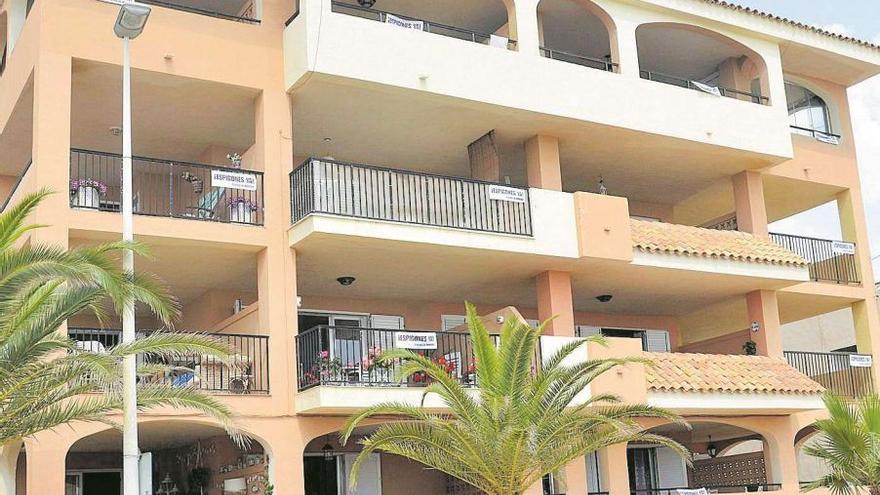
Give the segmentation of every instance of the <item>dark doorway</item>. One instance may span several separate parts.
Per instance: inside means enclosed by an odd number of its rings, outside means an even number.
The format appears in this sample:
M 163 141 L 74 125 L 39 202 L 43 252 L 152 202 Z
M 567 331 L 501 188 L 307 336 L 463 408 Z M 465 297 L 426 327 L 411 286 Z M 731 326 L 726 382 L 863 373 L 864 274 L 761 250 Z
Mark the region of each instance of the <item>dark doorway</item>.
M 304 475 L 305 495 L 338 495 L 337 464 L 338 461 L 336 457 L 326 459 L 322 456 L 306 456 L 303 461 L 304 463 Z
M 627 455 L 629 476 L 631 491 L 649 491 L 657 488 L 655 463 L 655 449 L 651 448 L 632 448 L 627 450 Z
M 82 473 L 82 481 L 83 491 L 82 495 L 121 495 L 121 474 L 118 472 L 98 472 L 88 473 Z

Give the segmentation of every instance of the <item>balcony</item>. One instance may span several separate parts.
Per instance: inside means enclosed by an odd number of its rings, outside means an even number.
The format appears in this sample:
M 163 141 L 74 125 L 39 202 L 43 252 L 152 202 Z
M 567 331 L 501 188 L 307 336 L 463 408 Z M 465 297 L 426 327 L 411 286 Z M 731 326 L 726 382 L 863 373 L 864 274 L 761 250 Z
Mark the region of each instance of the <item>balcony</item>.
M 836 394 L 849 398 L 859 398 L 874 393 L 874 389 L 872 369 L 873 364 L 871 355 L 840 352 L 815 352 L 785 351 L 785 357 L 789 364 L 820 384 L 826 389 Z
M 719 96 L 730 98 L 762 105 L 769 105 L 770 101 L 768 97 L 757 94 L 719 86 L 712 86 L 695 81 L 675 76 L 650 71 L 642 70 L 639 75 L 643 79 L 662 83 L 696 91 L 701 91 Z
M 142 215 L 250 225 L 262 225 L 264 220 L 263 207 L 263 172 L 192 163 L 171 161 L 142 157 L 133 157 L 133 212 Z M 71 153 L 70 170 L 70 204 L 72 208 L 109 212 L 119 212 L 121 208 L 121 183 L 122 159 L 120 155 L 100 152 L 74 149 Z
M 398 13 L 392 13 L 333 0 L 331 4 L 331 12 L 339 13 L 387 24 L 393 24 L 398 26 L 475 43 L 500 47 L 512 50 L 516 49 L 516 41 L 503 37 L 491 34 L 478 32 L 463 28 L 408 16 Z
M 612 72 L 618 72 L 620 66 L 608 59 L 600 59 L 583 55 L 554 49 L 545 47 L 540 47 L 540 52 L 542 56 L 551 59 L 605 71 Z
M 196 354 L 181 356 L 171 362 L 166 360 L 163 364 L 185 368 L 193 371 L 176 371 L 160 376 L 144 378 L 150 382 L 177 387 L 191 387 L 211 393 L 236 395 L 249 394 L 269 394 L 269 339 L 266 335 L 212 334 L 211 336 L 219 340 L 229 347 L 233 353 L 232 362 L 228 364 L 222 362 L 215 357 Z M 76 342 L 78 347 L 94 352 L 104 352 L 121 342 L 121 329 L 68 328 L 68 336 Z M 155 358 L 146 356 L 140 362 L 148 363 Z M 138 332 L 144 336 L 150 332 Z
M 310 159 L 290 174 L 292 224 L 295 224 L 310 215 L 317 214 L 494 233 L 528 236 L 532 235 L 530 199 L 528 189 L 481 181 L 326 160 Z
M 254 0 L 225 0 L 218 2 L 207 0 L 139 0 L 140 3 L 202 15 L 233 21 L 251 24 L 259 24 Z
M 816 281 L 834 282 L 840 284 L 859 284 L 860 280 L 855 252 L 855 245 L 852 243 L 785 234 L 771 233 L 770 237 L 772 241 L 799 255 L 808 262 L 810 279 Z

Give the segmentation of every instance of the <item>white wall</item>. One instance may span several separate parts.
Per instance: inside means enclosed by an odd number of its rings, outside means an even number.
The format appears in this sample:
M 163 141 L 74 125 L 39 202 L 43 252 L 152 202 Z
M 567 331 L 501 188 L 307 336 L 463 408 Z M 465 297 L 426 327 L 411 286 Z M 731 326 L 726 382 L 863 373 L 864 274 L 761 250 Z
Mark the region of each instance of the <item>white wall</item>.
M 829 352 L 856 344 L 854 324 L 851 310 L 847 308 L 839 310 L 781 326 L 784 350 L 797 351 Z

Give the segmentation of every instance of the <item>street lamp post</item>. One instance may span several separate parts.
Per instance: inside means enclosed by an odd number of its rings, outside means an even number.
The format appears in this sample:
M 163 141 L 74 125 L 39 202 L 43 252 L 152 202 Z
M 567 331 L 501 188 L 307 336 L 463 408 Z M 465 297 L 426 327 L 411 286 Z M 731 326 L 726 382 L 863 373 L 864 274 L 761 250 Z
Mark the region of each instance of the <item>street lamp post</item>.
M 122 231 L 124 241 L 133 241 L 132 180 L 132 143 L 130 41 L 142 33 L 150 13 L 150 7 L 126 0 L 121 6 L 113 31 L 123 42 L 123 107 L 122 134 L 123 138 L 121 204 L 123 224 Z M 139 495 L 139 467 L 140 453 L 138 444 L 136 362 L 135 356 L 124 357 L 123 396 L 123 495 Z M 136 340 L 134 302 L 128 302 L 123 309 L 122 343 L 132 343 Z M 134 273 L 134 254 L 129 250 L 123 253 L 123 270 L 128 273 Z M 147 493 L 151 493 L 153 487 L 149 487 Z

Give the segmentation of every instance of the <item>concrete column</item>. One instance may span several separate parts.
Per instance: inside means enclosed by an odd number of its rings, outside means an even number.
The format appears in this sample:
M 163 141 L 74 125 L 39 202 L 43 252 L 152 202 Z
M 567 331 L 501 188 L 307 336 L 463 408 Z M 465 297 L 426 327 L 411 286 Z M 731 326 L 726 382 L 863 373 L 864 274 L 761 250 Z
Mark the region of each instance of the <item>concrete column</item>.
M 537 135 L 526 141 L 525 146 L 527 177 L 529 187 L 558 191 L 562 191 L 561 167 L 559 149 L 559 142 L 557 138 L 551 136 Z
M 588 488 L 586 465 L 583 457 L 578 457 L 577 459 L 568 464 L 565 468 L 565 494 L 587 494 Z
M 611 495 L 630 495 L 629 476 L 628 472 L 627 449 L 626 444 L 617 444 L 598 451 L 599 463 L 599 477 L 601 489 L 608 492 Z
M 759 327 L 759 331 L 750 333 L 751 337 L 756 342 L 758 355 L 783 358 L 783 348 L 777 296 L 776 291 L 759 290 L 746 294 L 749 324 L 756 322 Z
M 515 35 L 517 42 L 518 51 L 524 54 L 538 56 L 540 55 L 540 40 L 537 7 L 538 0 L 516 0 L 513 6 L 513 10 L 515 19 L 509 19 L 516 28 Z
M 875 298 L 867 298 L 853 303 L 851 309 L 853 317 L 857 349 L 859 353 L 871 354 L 874 358 L 874 363 L 872 367 L 872 372 L 875 392 L 880 384 L 880 352 L 880 334 L 877 329 L 880 329 L 880 316 Z
M 764 436 L 764 454 L 768 483 L 778 483 L 782 485 L 782 493 L 798 493 L 800 489 L 797 462 L 797 453 L 795 445 L 795 438 L 797 431 L 790 416 L 780 418 L 775 422 L 779 425 L 773 429 L 772 436 Z
M 292 145 L 290 140 L 292 124 L 289 98 L 281 88 L 273 91 L 265 90 L 256 102 L 256 140 L 253 157 L 255 167 L 264 169 L 264 215 L 266 230 L 277 234 L 269 237 L 268 244 L 257 256 L 257 273 L 260 332 L 269 335 L 270 384 L 273 406 L 279 412 L 293 410 L 293 370 L 294 336 L 296 332 L 296 312 L 295 253 L 289 248 L 286 231 L 289 224 L 290 198 L 288 177 L 293 161 Z
M 733 184 L 735 201 L 735 208 L 739 230 L 744 232 L 748 232 L 763 238 L 769 238 L 767 222 L 767 214 L 763 190 L 763 180 L 760 172 L 754 171 L 744 171 L 734 176 L 732 180 Z
M 542 483 L 538 483 L 538 484 L 532 486 L 523 493 L 523 495 L 543 495 L 543 488 Z
M 574 325 L 573 304 L 570 272 L 548 271 L 538 275 L 535 280 L 538 303 L 538 315 L 541 322 L 556 317 L 545 328 L 545 333 L 550 335 L 573 336 L 575 332 Z
M 16 475 L 19 456 L 22 446 L 22 442 L 17 442 L 1 447 L 0 448 L 0 495 L 16 495 Z
M 639 22 L 615 16 L 616 36 L 612 38 L 612 56 L 614 61 L 619 64 L 619 71 L 621 75 L 634 78 L 640 78 L 640 68 L 636 35 L 636 29 Z
M 67 447 L 66 443 L 58 441 L 57 437 L 48 436 L 41 441 L 27 441 L 27 457 L 28 467 L 26 475 L 27 493 L 34 495 L 64 495 L 65 470 Z

